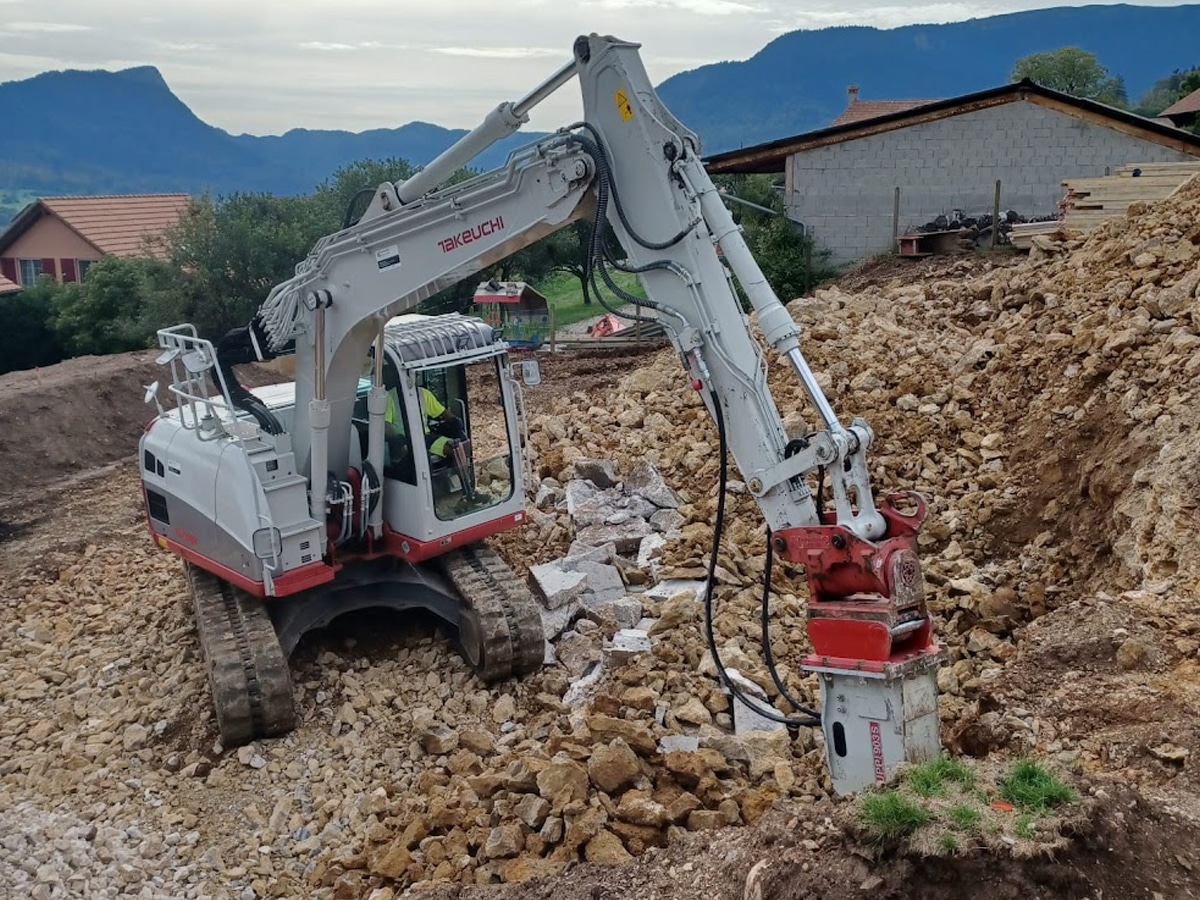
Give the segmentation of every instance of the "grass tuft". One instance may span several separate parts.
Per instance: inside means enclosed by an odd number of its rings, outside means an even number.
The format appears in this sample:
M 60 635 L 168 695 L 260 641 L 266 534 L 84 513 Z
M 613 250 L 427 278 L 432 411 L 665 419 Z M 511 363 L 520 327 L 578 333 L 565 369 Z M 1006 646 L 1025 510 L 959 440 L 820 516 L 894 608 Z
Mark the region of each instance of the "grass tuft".
M 947 782 L 953 782 L 962 786 L 964 790 L 969 790 L 974 786 L 975 775 L 968 766 L 959 760 L 946 757 L 940 757 L 911 767 L 906 773 L 905 780 L 914 793 L 926 798 L 941 795 Z
M 943 836 L 940 842 L 940 847 L 943 852 L 949 855 L 954 855 L 958 853 L 960 849 L 959 843 L 956 837 L 952 834 L 946 832 Z
M 867 827 L 881 839 L 887 840 L 908 836 L 932 820 L 931 814 L 913 801 L 894 791 L 885 792 L 864 796 L 862 803 L 862 818 Z
M 1035 821 L 1033 816 L 1027 814 L 1023 814 L 1017 818 L 1014 824 L 1014 832 L 1017 837 L 1022 839 L 1029 840 L 1033 839 L 1035 830 L 1034 825 Z
M 983 818 L 983 814 L 981 810 L 975 807 L 963 804 L 951 807 L 946 810 L 946 816 L 954 828 L 963 831 L 974 831 L 979 828 Z
M 999 783 L 1000 795 L 1019 808 L 1040 812 L 1048 811 L 1075 798 L 1075 793 L 1068 785 L 1055 777 L 1046 768 L 1031 760 L 1020 760 L 1011 768 L 1009 772 Z

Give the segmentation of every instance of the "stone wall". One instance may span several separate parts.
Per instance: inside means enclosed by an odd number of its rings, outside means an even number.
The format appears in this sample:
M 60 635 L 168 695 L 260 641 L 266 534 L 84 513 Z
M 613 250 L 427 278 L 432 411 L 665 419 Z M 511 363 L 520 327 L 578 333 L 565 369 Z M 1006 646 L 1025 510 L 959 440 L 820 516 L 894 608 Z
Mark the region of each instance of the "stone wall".
M 1029 102 L 1018 101 L 800 152 L 789 158 L 791 192 L 788 199 L 789 214 L 813 230 L 817 247 L 830 250 L 836 262 L 849 262 L 892 250 L 894 189 L 901 187 L 899 233 L 960 208 L 970 215 L 992 212 L 996 180 L 1001 180 L 1001 207 L 1029 216 L 1053 214 L 1062 195 L 1064 178 L 1104 176 L 1106 169 L 1132 163 L 1182 161 L 1196 158 L 1126 133 Z

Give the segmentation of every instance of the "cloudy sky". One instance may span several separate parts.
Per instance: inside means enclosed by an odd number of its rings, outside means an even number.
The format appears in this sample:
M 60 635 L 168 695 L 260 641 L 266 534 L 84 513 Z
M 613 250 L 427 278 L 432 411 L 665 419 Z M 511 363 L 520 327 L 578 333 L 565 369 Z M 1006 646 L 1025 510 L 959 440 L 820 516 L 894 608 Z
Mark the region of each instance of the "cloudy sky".
M 655 83 L 677 72 L 720 60 L 748 58 L 779 34 L 796 29 L 851 24 L 891 27 L 919 22 L 943 22 L 1062 4 L 1020 0 L 952 0 L 922 4 L 875 5 L 874 0 L 0 0 L 0 83 L 55 69 L 115 69 L 148 64 L 158 67 L 175 93 L 202 119 L 234 133 L 278 134 L 292 127 L 366 129 L 423 120 L 451 127 L 472 127 L 501 100 L 516 99 L 568 59 L 573 38 L 584 32 L 610 33 L 642 44 L 642 56 Z M 569 85 L 533 112 L 530 128 L 551 129 L 575 118 L 580 108 Z M 1142 0 L 1142 5 L 1177 5 L 1178 0 Z

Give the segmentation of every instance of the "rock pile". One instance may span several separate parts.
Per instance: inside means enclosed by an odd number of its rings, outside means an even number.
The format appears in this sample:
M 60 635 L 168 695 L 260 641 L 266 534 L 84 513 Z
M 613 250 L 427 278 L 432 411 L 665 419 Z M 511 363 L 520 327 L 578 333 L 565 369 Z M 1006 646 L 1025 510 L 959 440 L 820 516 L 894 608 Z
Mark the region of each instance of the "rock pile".
M 702 637 L 702 605 L 687 581 L 704 577 L 712 537 L 717 469 L 714 427 L 674 357 L 666 352 L 600 396 L 578 393 L 553 400 L 532 425 L 530 439 L 544 490 L 526 525 L 497 540 L 514 567 L 537 580 L 547 566 L 582 577 L 547 614 L 566 609 L 554 663 L 528 679 L 485 688 L 438 634 L 412 635 L 394 646 L 376 635 L 334 635 L 302 645 L 294 661 L 300 727 L 288 737 L 229 752 L 214 747 L 203 669 L 180 599 L 179 565 L 145 541 L 132 470 L 62 495 L 48 523 L 25 522 L 26 532 L 0 545 L 0 591 L 8 628 L 0 652 L 0 878 L 27 896 L 390 898 L 416 881 L 494 882 L 559 870 L 575 860 L 619 861 L 689 830 L 752 822 L 777 798 L 811 802 L 828 794 L 818 734 L 739 733 Z M 1200 370 L 1200 179 L 1170 199 L 1072 242 L 1040 242 L 1029 259 L 988 268 L 959 258 L 922 283 L 904 275 L 855 291 L 825 290 L 789 305 L 805 332 L 805 351 L 839 414 L 866 416 L 878 435 L 870 458 L 876 490 L 918 489 L 932 504 L 921 542 L 939 634 L 952 659 L 939 678 L 947 723 L 973 715 L 981 685 L 1013 659 L 1021 629 L 1050 609 L 1066 611 L 1099 588 L 1164 609 L 1193 606 L 1200 562 L 1193 533 Z M 774 696 L 758 647 L 766 529 L 743 485 L 733 481 L 716 577 L 715 630 L 723 661 Z M 772 647 L 791 693 L 813 703 L 816 687 L 794 665 L 805 650 L 803 585 L 799 573 L 777 564 L 771 582 Z M 1106 746 L 1051 726 L 1052 709 L 1011 707 L 997 713 L 998 725 L 1027 734 L 1022 749 L 1111 766 Z M 790 433 L 803 434 L 813 426 L 790 372 L 773 364 L 769 381 Z M 1161 665 L 1129 635 L 1120 642 L 1122 666 Z M 633 473 L 653 468 L 674 494 L 639 485 Z M 619 645 L 630 623 L 646 632 L 641 647 Z M 1191 632 L 1167 649 L 1196 654 Z

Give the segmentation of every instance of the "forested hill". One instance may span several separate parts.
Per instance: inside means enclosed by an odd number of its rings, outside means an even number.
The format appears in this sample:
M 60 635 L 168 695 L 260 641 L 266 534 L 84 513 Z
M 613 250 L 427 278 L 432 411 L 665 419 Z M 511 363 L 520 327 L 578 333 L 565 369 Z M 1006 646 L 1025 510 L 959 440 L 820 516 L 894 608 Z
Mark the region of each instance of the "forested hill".
M 827 126 L 845 108 L 848 85 L 859 85 L 862 99 L 943 99 L 1006 84 L 1016 59 L 1073 45 L 1095 54 L 1112 75 L 1123 78 L 1131 101 L 1175 69 L 1189 69 L 1200 63 L 1200 3 L 1173 7 L 1143 7 L 1126 5 L 1066 7 L 1023 12 L 942 25 L 919 25 L 887 30 L 862 27 L 845 27 L 791 32 L 776 39 L 747 61 L 719 63 L 676 75 L 659 86 L 660 95 L 676 115 L 703 136 L 706 154 L 729 150 Z
M 701 135 L 709 154 L 826 126 L 845 106 L 847 85 L 859 84 L 862 99 L 943 98 L 1005 84 L 1015 61 L 1028 54 L 1076 45 L 1097 55 L 1112 74 L 1124 78 L 1129 96 L 1134 99 L 1165 74 L 1200 64 L 1200 4 L 1173 7 L 1095 6 L 1039 10 L 949 24 L 881 30 L 862 26 L 793 32 L 777 38 L 749 60 L 714 64 L 671 77 L 660 86 L 661 95 L 678 117 Z M 279 136 L 234 136 L 199 119 L 170 89 L 156 68 L 140 67 L 117 72 L 50 72 L 22 81 L 0 84 L 0 107 L 11 127 L 0 130 L 0 218 L 37 194 L 177 191 L 226 193 L 244 189 L 282 194 L 307 193 L 341 166 L 363 158 L 402 157 L 418 165 L 427 162 L 466 132 L 420 122 L 364 132 L 293 130 Z M 511 149 L 536 135 L 518 135 L 489 150 L 476 163 L 484 168 L 500 164 Z

